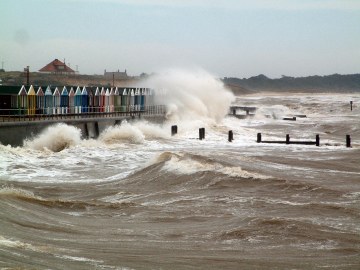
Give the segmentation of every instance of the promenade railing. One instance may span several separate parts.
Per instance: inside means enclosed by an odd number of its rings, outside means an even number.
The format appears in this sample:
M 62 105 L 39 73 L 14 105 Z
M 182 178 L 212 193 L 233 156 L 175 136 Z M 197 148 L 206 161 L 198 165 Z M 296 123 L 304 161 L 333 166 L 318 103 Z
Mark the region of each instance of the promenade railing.
M 80 106 L 68 107 L 58 107 L 36 108 L 34 111 L 27 108 L 9 109 L 0 109 L 0 122 L 21 122 L 49 120 L 65 120 L 76 119 L 107 118 L 128 117 L 158 115 L 166 115 L 166 105 L 149 105 L 147 106 L 133 105 L 127 106 L 118 106 L 96 107 L 84 107 Z

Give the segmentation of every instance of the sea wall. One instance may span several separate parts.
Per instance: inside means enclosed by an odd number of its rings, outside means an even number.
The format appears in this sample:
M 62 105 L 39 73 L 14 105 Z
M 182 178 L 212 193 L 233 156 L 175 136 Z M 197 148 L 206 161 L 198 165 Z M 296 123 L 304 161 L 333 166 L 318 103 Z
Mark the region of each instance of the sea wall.
M 0 122 L 0 143 L 4 145 L 18 146 L 22 146 L 25 139 L 30 139 L 36 136 L 49 126 L 59 123 L 64 123 L 80 128 L 83 138 L 97 138 L 101 132 L 105 130 L 107 127 L 121 124 L 121 122 L 125 120 L 129 122 L 143 119 L 151 122 L 160 123 L 164 122 L 166 116 L 162 115 L 134 115 L 132 116 L 124 116 L 107 118 L 101 117 L 88 119 L 88 118 L 71 119 L 47 120 L 20 121 L 14 122 Z

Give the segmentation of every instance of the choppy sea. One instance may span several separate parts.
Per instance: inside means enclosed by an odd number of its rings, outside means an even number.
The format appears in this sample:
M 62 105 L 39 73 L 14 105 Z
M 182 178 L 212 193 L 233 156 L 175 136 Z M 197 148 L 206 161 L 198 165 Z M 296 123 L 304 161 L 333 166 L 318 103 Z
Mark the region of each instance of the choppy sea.
M 0 145 L 0 269 L 360 269 L 360 94 L 259 94 L 237 97 L 234 104 L 258 107 L 255 117 L 244 119 L 227 116 L 219 121 L 207 121 L 202 118 L 187 120 L 170 120 L 161 125 L 147 122 L 123 123 L 105 130 L 98 139 L 81 140 L 81 132 L 74 127 L 63 124 L 54 125 L 36 138 L 29 139 L 22 148 Z M 260 131 L 264 140 L 284 140 L 287 133 L 293 140 L 315 140 L 315 135 L 320 134 L 320 148 L 312 145 L 258 144 L 255 139 Z M 198 140 L 198 130 L 201 126 L 206 128 L 205 140 Z M 345 148 L 345 137 L 351 134 L 352 148 Z M 178 134 L 171 137 L 170 126 L 178 124 Z M 307 115 L 294 121 L 281 120 L 294 115 Z M 234 142 L 228 142 L 228 130 L 234 132 Z M 349 100 L 355 103 L 350 112 Z

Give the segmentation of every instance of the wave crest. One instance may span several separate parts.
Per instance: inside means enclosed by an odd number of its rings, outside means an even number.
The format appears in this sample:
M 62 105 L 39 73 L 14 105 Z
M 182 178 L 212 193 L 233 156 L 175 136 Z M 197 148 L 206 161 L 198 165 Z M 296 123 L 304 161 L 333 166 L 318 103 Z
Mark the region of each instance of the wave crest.
M 34 138 L 30 139 L 24 141 L 24 147 L 42 151 L 46 149 L 55 152 L 61 151 L 66 148 L 77 145 L 81 142 L 81 130 L 73 126 L 67 125 L 63 123 L 60 123 L 55 125 L 47 127 L 44 131 Z

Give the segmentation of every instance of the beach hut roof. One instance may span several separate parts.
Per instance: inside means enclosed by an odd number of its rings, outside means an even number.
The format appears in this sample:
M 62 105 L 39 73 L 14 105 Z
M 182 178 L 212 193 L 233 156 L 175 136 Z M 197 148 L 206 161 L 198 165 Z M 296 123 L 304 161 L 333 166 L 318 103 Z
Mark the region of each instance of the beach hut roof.
M 71 87 L 69 92 L 69 96 L 74 96 L 75 93 L 73 87 Z
M 39 96 L 44 96 L 44 93 L 41 87 L 39 87 L 37 92 L 36 95 Z
M 52 95 L 52 92 L 50 86 L 47 86 L 45 93 L 45 95 Z
M 119 92 L 118 87 L 116 87 L 114 93 L 114 95 L 119 95 Z
M 54 96 L 60 96 L 60 93 L 57 87 L 56 87 L 54 92 L 53 95 Z
M 86 87 L 84 86 L 82 91 L 82 95 L 88 95 L 88 93 Z
M 99 96 L 100 94 L 99 88 L 97 87 L 95 91 L 95 96 Z
M 68 92 L 66 86 L 64 86 L 62 91 L 61 94 L 62 95 L 66 96 L 67 94 L 68 96 Z
M 131 89 L 131 93 L 130 91 L 132 97 L 133 95 L 134 97 L 134 89 Z
M 27 95 L 26 89 L 24 85 L 23 84 L 18 94 L 19 95 Z
M 114 88 L 111 88 L 110 93 L 110 95 L 114 95 Z
M 33 86 L 31 85 L 28 91 L 28 95 L 36 95 L 35 91 Z
M 135 93 L 135 95 L 140 95 L 140 89 L 138 88 L 136 88 Z
M 108 96 L 110 95 L 109 89 L 107 87 L 105 95 Z
M 79 86 L 78 86 L 76 90 L 75 95 L 81 95 L 81 90 Z
M 102 87 L 101 92 L 100 94 L 103 95 L 105 95 L 105 91 L 104 87 Z

